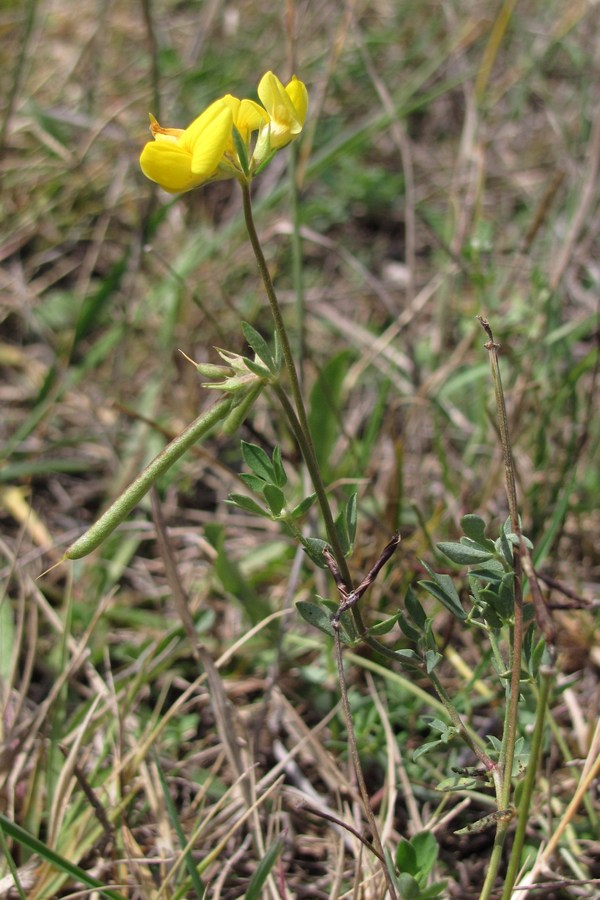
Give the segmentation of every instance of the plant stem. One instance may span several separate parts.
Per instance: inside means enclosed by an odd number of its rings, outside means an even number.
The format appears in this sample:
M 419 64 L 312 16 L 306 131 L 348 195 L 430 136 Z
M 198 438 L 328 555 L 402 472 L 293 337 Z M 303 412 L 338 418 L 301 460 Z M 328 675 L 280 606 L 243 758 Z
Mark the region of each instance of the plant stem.
M 349 592 L 352 584 L 350 572 L 337 533 L 331 509 L 316 457 L 298 375 L 281 311 L 253 219 L 249 184 L 242 184 L 244 217 L 249 236 L 268 298 L 290 383 L 293 405 L 279 382 L 275 382 L 273 386 L 288 419 L 303 456 L 314 486 L 329 541 L 341 575 Z M 358 752 L 351 711 L 347 695 L 343 663 L 339 626 L 335 636 L 336 657 L 342 701 L 348 736 L 349 747 L 363 805 L 364 813 L 372 832 L 374 845 L 380 857 L 384 856 L 376 820 L 371 807 Z M 356 603 L 351 610 L 357 633 L 364 635 L 366 630 Z M 384 873 L 390 897 L 395 900 L 397 896 L 391 876 L 385 864 Z
M 477 744 L 472 738 L 463 723 L 459 714 L 442 684 L 433 670 L 428 675 L 428 676 L 452 723 L 457 729 L 465 742 L 488 772 L 492 775 L 495 785 L 498 777 L 498 767 L 492 760 Z
M 292 224 L 291 239 L 292 261 L 292 277 L 294 288 L 296 315 L 296 330 L 297 334 L 296 343 L 296 356 L 298 363 L 299 378 L 301 385 L 303 381 L 303 373 L 305 326 L 304 279 L 302 252 L 302 240 L 300 232 L 300 213 L 298 175 L 298 144 L 294 143 L 291 147 L 289 176 L 290 182 L 290 200 Z
M 500 820 L 497 826 L 492 852 L 489 861 L 486 876 L 479 900 L 490 900 L 498 871 L 502 857 L 504 843 L 509 823 L 502 820 Z
M 537 703 L 536 717 L 531 746 L 529 761 L 518 811 L 518 822 L 512 848 L 501 900 L 510 900 L 512 891 L 517 875 L 521 860 L 532 794 L 535 783 L 543 734 L 552 674 L 552 669 L 548 667 L 540 668 L 541 685 Z
M 519 538 L 519 545 L 513 548 L 514 592 L 514 620 L 511 645 L 511 674 L 508 700 L 505 717 L 502 745 L 499 762 L 502 781 L 499 800 L 500 810 L 510 806 L 512 772 L 514 759 L 517 730 L 523 636 L 523 596 L 521 547 L 522 539 L 518 510 L 514 461 L 511 446 L 505 400 L 499 363 L 499 344 L 495 341 L 488 321 L 479 315 L 479 321 L 489 339 L 485 346 L 488 351 L 495 394 L 497 417 L 504 462 L 506 490 L 512 531 Z M 509 823 L 501 820 L 498 825 L 493 849 L 486 879 L 480 900 L 485 900 L 490 896 L 500 863 L 503 846 Z
M 249 185 L 242 183 L 243 207 L 246 226 L 270 306 L 276 331 L 281 345 L 285 366 L 287 371 L 299 430 L 294 430 L 311 477 L 323 518 L 329 542 L 343 577 L 350 588 L 351 576 L 336 531 L 333 517 L 320 472 L 313 444 L 297 371 L 293 357 L 287 332 L 279 304 L 253 219 L 250 190 Z M 289 419 L 291 406 L 288 401 L 285 411 Z M 278 391 L 280 399 L 286 394 Z
M 353 726 L 352 714 L 347 693 L 343 663 L 341 639 L 338 620 L 334 636 L 335 651 L 344 717 L 347 725 L 348 741 L 350 751 L 366 818 L 372 833 L 372 839 L 379 858 L 384 859 L 384 853 L 376 820 L 371 805 L 363 773 Z M 388 867 L 384 863 L 383 868 L 389 894 L 392 900 L 397 900 L 397 894 Z
M 346 583 L 350 587 L 350 574 L 339 541 L 333 518 L 314 452 L 311 452 L 312 445 L 307 439 L 294 408 L 282 387 L 278 382 L 274 382 L 272 386 L 284 410 L 309 471 L 323 516 L 330 541 L 335 556 Z M 359 609 L 356 604 L 351 611 L 357 632 L 362 636 L 366 631 Z M 331 524 L 332 534 L 330 531 L 328 525 L 328 517 Z M 344 569 L 339 563 L 340 557 L 344 563 Z M 336 546 L 339 552 L 339 558 L 336 552 Z

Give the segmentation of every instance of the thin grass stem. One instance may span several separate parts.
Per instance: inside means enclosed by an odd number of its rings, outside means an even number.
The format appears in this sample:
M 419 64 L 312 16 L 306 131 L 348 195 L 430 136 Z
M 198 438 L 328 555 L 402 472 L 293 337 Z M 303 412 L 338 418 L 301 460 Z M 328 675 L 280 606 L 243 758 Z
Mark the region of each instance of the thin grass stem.
M 543 667 L 540 672 L 541 685 L 537 702 L 536 717 L 532 739 L 528 766 L 518 810 L 518 823 L 512 847 L 501 900 L 510 900 L 519 869 L 529 816 L 530 805 L 537 774 L 538 766 L 548 704 L 549 693 L 553 675 L 553 670 L 549 667 Z

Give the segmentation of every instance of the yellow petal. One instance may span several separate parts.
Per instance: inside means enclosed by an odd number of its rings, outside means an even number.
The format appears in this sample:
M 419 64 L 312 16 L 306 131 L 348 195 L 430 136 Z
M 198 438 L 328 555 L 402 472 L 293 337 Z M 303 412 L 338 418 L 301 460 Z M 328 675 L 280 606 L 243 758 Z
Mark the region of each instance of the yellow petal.
M 227 146 L 231 140 L 233 120 L 231 109 L 227 106 L 223 106 L 214 119 L 198 134 L 193 143 L 192 151 L 191 170 L 193 174 L 207 178 L 215 174 Z
M 224 96 L 221 100 L 216 102 L 222 104 L 226 106 L 231 110 L 233 119 L 235 121 L 242 102 L 236 97 L 229 94 Z
M 260 81 L 258 88 L 258 95 L 270 118 L 270 149 L 278 149 L 284 146 L 292 140 L 301 132 L 307 105 L 307 100 L 302 95 L 301 82 L 293 81 L 288 85 L 290 93 L 283 86 L 279 79 L 271 72 L 267 72 Z M 294 101 L 299 101 L 299 110 L 295 108 Z
M 244 98 L 241 102 L 235 122 L 237 128 L 245 141 L 248 141 L 251 133 L 261 129 L 264 125 L 268 124 L 269 118 L 264 108 L 253 101 Z
M 270 70 L 262 78 L 258 86 L 258 95 L 269 116 L 276 119 L 290 114 L 294 117 L 294 110 L 290 100 L 286 93 L 282 84 L 278 78 Z
M 221 99 L 214 102 L 195 119 L 185 130 L 181 136 L 180 141 L 181 145 L 191 154 L 197 141 L 202 134 L 228 106 Z
M 143 173 L 151 180 L 157 183 L 165 190 L 171 193 L 182 193 L 200 185 L 207 179 L 192 172 L 191 167 L 192 157 L 186 150 L 176 143 L 164 141 L 153 141 L 146 144 L 142 151 L 140 158 L 140 165 Z
M 294 107 L 299 124 L 303 126 L 305 121 L 308 109 L 308 95 L 306 87 L 300 80 L 293 76 L 291 81 L 286 85 L 285 90 Z

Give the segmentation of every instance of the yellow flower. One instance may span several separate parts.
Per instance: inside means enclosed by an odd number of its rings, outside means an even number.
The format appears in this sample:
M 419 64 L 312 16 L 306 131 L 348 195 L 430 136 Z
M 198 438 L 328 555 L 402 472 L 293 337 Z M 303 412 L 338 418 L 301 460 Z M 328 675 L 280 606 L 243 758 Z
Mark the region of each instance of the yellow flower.
M 145 175 L 169 192 L 176 193 L 187 191 L 217 177 L 220 163 L 232 131 L 232 112 L 224 97 L 210 105 L 187 129 L 163 128 L 151 114 L 150 130 L 155 140 L 146 144 L 140 156 L 140 166 Z
M 308 107 L 308 97 L 305 85 L 294 76 L 290 82 L 284 87 L 280 81 L 270 70 L 262 78 L 258 87 L 258 95 L 269 116 L 268 138 L 270 150 L 274 151 L 286 145 L 299 136 L 304 125 Z M 262 132 L 260 140 L 264 139 Z
M 294 77 L 285 88 L 272 72 L 268 72 L 260 81 L 258 93 L 264 107 L 248 99 L 241 100 L 231 95 L 227 95 L 213 103 L 185 129 L 165 128 L 150 114 L 150 129 L 154 139 L 145 145 L 140 156 L 140 165 L 144 174 L 167 191 L 173 193 L 185 192 L 210 181 L 233 177 L 248 184 L 256 170 L 268 161 L 272 154 L 298 136 L 302 130 L 307 110 L 307 93 L 304 84 Z M 252 137 L 255 132 L 260 133 L 252 152 Z

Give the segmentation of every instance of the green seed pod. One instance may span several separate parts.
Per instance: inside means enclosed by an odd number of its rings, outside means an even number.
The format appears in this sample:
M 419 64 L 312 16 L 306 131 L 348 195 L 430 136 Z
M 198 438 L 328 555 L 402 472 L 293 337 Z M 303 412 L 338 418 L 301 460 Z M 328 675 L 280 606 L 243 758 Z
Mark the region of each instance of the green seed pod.
M 169 443 L 87 531 L 67 549 L 64 559 L 78 559 L 87 555 L 99 546 L 130 513 L 161 475 L 165 472 L 194 444 L 209 433 L 216 424 L 227 416 L 230 411 L 232 403 L 231 398 L 227 397 L 221 400 L 193 422 L 180 434 Z

